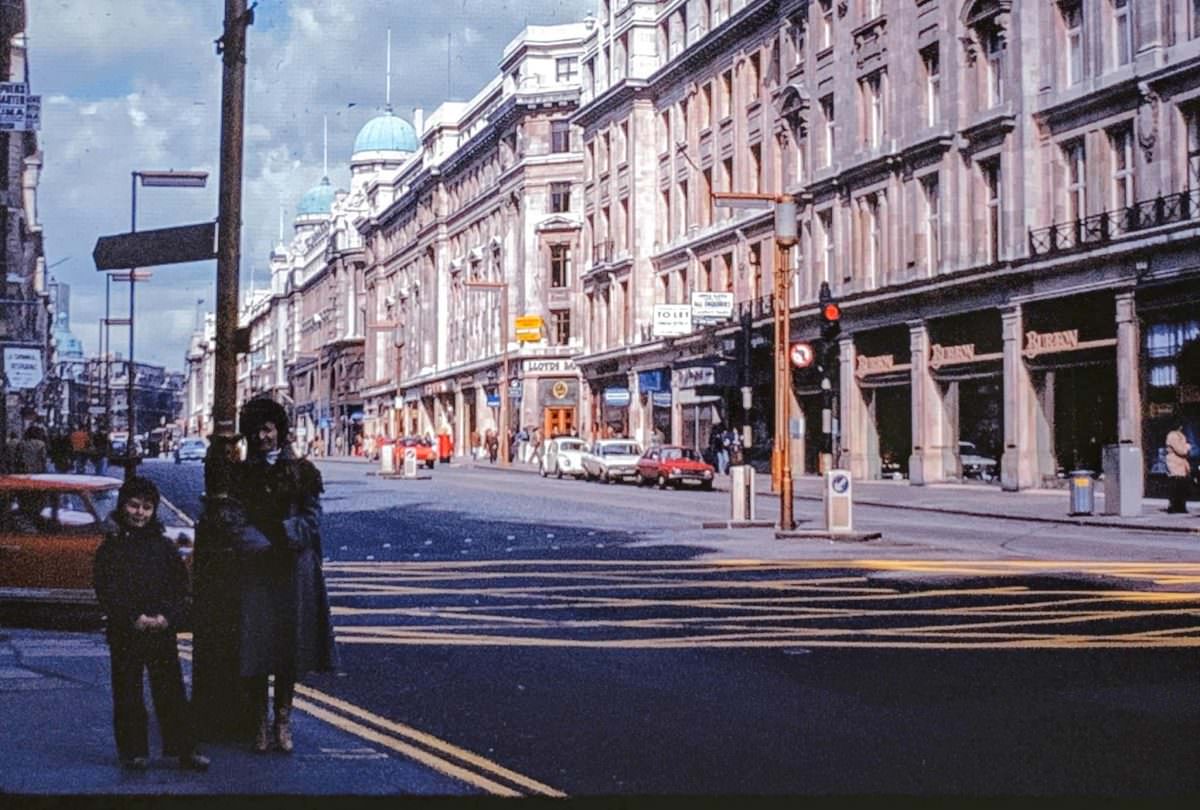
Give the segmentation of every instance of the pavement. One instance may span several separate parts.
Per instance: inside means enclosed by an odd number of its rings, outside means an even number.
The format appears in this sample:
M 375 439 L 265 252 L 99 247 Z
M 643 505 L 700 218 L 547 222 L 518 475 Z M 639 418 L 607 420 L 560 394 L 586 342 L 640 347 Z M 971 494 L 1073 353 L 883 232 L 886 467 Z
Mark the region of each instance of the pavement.
M 969 517 L 997 518 L 1002 517 L 1044 523 L 1126 529 L 1200 536 L 1200 506 L 1192 501 L 1189 514 L 1168 514 L 1166 499 L 1143 498 L 1139 515 L 1125 516 L 1104 514 L 1106 501 L 1101 480 L 1094 482 L 1094 509 L 1092 515 L 1071 515 L 1069 489 L 1030 489 L 1013 492 L 1003 491 L 998 485 L 979 483 L 950 483 L 915 486 L 906 481 L 854 481 L 854 504 Z M 537 475 L 537 465 L 517 461 L 507 466 L 457 458 L 451 464 L 504 474 Z M 794 500 L 822 502 L 823 477 L 804 474 L 793 479 Z M 378 469 L 377 463 L 356 457 L 324 457 L 319 462 L 359 465 Z M 769 475 L 760 474 L 755 476 L 757 497 L 775 498 Z M 728 492 L 731 478 L 719 475 L 714 482 L 714 489 Z

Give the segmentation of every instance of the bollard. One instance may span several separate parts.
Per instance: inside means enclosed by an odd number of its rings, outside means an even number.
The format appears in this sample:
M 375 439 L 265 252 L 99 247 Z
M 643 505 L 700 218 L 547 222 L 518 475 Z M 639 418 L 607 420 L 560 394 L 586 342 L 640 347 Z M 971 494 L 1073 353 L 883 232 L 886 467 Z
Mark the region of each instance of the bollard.
M 395 474 L 395 456 L 394 445 L 390 443 L 385 443 L 380 446 L 380 474 Z
M 754 486 L 755 470 L 749 465 L 740 464 L 729 466 L 731 481 L 731 521 L 747 521 L 756 519 L 755 494 Z
M 826 530 L 831 533 L 849 533 L 853 531 L 853 481 L 850 471 L 843 469 L 832 469 L 825 472 L 824 487 L 824 510 Z
M 1070 473 L 1070 516 L 1083 515 L 1092 515 L 1094 511 L 1094 482 L 1092 477 L 1093 473 L 1089 470 L 1075 470 Z

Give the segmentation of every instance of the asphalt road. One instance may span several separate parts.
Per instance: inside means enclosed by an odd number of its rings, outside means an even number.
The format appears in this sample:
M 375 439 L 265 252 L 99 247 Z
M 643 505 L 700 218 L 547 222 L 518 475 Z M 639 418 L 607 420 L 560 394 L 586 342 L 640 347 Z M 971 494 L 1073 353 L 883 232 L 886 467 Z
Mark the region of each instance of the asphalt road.
M 1198 760 L 1200 633 L 1200 567 L 1173 562 L 1196 552 L 1167 542 L 1144 564 L 1057 562 L 1064 559 L 1115 559 L 1138 540 L 1131 533 L 1000 520 L 971 521 L 886 510 L 863 510 L 860 520 L 886 527 L 885 545 L 851 551 L 814 544 L 779 552 L 779 541 L 742 541 L 696 528 L 726 511 L 727 495 L 542 480 L 526 475 L 439 468 L 428 481 L 387 481 L 366 475 L 367 467 L 325 463 L 324 556 L 345 672 L 306 680 L 311 703 L 347 707 L 378 724 L 402 724 L 436 742 L 486 758 L 473 771 L 494 774 L 501 765 L 518 792 L 578 795 L 659 793 L 1049 795 L 1133 796 L 1200 792 Z M 144 469 L 187 512 L 198 509 L 199 465 L 148 464 Z M 463 792 L 495 792 L 466 777 Z

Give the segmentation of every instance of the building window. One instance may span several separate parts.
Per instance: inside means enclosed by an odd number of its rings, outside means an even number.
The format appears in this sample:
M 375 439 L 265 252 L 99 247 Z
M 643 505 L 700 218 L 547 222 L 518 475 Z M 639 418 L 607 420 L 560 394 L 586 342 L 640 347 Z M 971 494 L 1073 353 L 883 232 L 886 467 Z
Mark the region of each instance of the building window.
M 1131 63 L 1133 57 L 1133 28 L 1131 0 L 1112 0 L 1114 47 L 1114 64 L 1118 67 Z
M 826 210 L 818 213 L 818 220 L 820 225 L 821 239 L 821 276 L 820 280 L 828 282 L 832 280 L 834 264 L 834 245 L 833 214 L 832 210 Z
M 819 33 L 821 50 L 832 47 L 833 43 L 833 23 L 834 17 L 833 0 L 819 0 L 821 19 Z
M 1190 15 L 1191 27 L 1191 37 L 1194 38 L 1200 37 L 1200 0 L 1191 0 L 1191 11 Z
M 824 134 L 822 146 L 822 155 L 821 168 L 832 166 L 834 152 L 835 124 L 834 100 L 832 94 L 819 99 L 822 112 L 824 127 Z
M 551 127 L 551 151 L 554 153 L 566 153 L 571 151 L 570 125 L 568 121 L 562 120 L 557 120 L 552 122 Z
M 556 77 L 558 82 L 563 83 L 567 83 L 576 81 L 578 77 L 578 61 L 577 57 L 561 57 L 556 59 Z
M 861 206 L 863 231 L 865 238 L 865 246 L 863 259 L 864 281 L 868 288 L 874 288 L 878 282 L 882 253 L 882 237 L 879 210 L 879 201 L 877 195 L 872 194 L 863 198 Z
M 704 84 L 701 90 L 700 102 L 701 106 L 700 115 L 701 126 L 704 128 L 710 128 L 713 123 L 713 87 L 711 82 Z
M 551 311 L 551 332 L 553 337 L 554 345 L 561 346 L 569 345 L 571 338 L 571 314 L 569 309 Z
M 749 172 L 750 190 L 755 193 L 761 192 L 763 184 L 762 179 L 762 159 L 761 152 L 762 148 L 761 144 L 752 144 L 749 149 Z
M 570 208 L 571 183 L 567 182 L 551 182 L 550 187 L 551 204 L 550 207 L 551 213 L 562 213 L 569 212 Z
M 881 0 L 863 0 L 863 7 L 864 11 L 863 16 L 864 22 L 873 20 L 881 15 L 882 11 L 882 4 Z
M 571 283 L 570 272 L 570 253 L 568 245 L 556 244 L 550 246 L 550 265 L 551 287 L 557 289 L 569 287 Z
M 1066 165 L 1066 212 L 1067 220 L 1072 222 L 1086 217 L 1086 155 L 1083 140 L 1074 140 L 1063 145 L 1062 149 L 1064 161 Z
M 980 167 L 984 190 L 984 200 L 986 208 L 986 226 L 985 243 L 987 251 L 986 259 L 990 263 L 999 262 L 1001 254 L 1001 225 L 1002 221 L 1001 174 L 999 158 L 981 162 Z
M 929 275 L 935 274 L 941 263 L 940 246 L 940 200 L 938 175 L 932 174 L 922 178 L 920 182 L 924 207 L 925 253 L 924 258 L 927 271 Z
M 1082 81 L 1084 73 L 1084 53 L 1083 20 L 1082 5 L 1080 0 L 1069 0 L 1059 5 L 1066 39 L 1066 85 L 1071 86 Z
M 717 291 L 714 285 L 713 266 L 713 262 L 710 258 L 701 262 L 702 291 L 710 292 Z
M 619 129 L 621 137 L 619 166 L 628 162 L 632 147 L 630 142 L 629 133 L 629 123 L 628 120 L 621 122 Z
M 1114 209 L 1124 209 L 1135 202 L 1133 140 L 1131 127 L 1127 125 L 1110 130 L 1108 134 L 1112 157 L 1112 205 Z
M 728 70 L 723 73 L 721 79 L 721 111 L 722 119 L 728 118 L 732 115 L 733 99 L 733 77 L 732 70 Z
M 883 141 L 884 119 L 882 79 L 882 73 L 878 72 L 860 81 L 860 96 L 863 106 L 862 114 L 863 128 L 863 143 L 867 148 L 874 149 L 879 147 Z
M 688 183 L 682 180 L 678 185 L 678 193 L 679 203 L 677 211 L 678 213 L 678 227 L 676 233 L 680 235 L 686 234 L 689 223 L 689 194 Z
M 662 112 L 660 116 L 658 129 L 659 139 L 659 150 L 660 154 L 668 152 L 670 147 L 670 108 Z
M 761 58 L 759 52 L 756 51 L 749 56 L 747 63 L 746 78 L 746 82 L 748 93 L 747 100 L 750 102 L 756 101 L 760 97 L 761 77 Z
M 1002 104 L 1004 100 L 1003 84 L 1006 43 L 1003 31 L 993 25 L 989 25 L 984 32 L 984 47 L 986 55 L 987 77 L 987 100 L 989 108 Z
M 1192 106 L 1185 111 L 1186 141 L 1186 183 L 1189 190 L 1200 188 L 1200 106 Z
M 940 66 L 938 46 L 934 45 L 920 52 L 924 70 L 925 86 L 924 98 L 925 114 L 925 122 L 927 126 L 933 127 L 940 123 Z

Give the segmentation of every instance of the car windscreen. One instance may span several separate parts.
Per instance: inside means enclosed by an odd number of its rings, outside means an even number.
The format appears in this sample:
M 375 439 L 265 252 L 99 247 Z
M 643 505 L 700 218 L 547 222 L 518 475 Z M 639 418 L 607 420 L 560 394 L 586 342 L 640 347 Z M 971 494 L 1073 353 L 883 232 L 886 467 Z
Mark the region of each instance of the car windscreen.
M 156 513 L 156 517 L 165 527 L 189 527 L 193 525 L 193 521 L 184 513 L 164 498 L 160 500 Z M 112 516 L 117 504 L 118 488 L 111 488 L 91 491 L 90 496 L 97 515 L 103 520 Z
M 662 458 L 665 460 L 684 459 L 694 461 L 699 460 L 695 451 L 691 449 L 679 448 L 665 448 L 662 452 Z
M 602 455 L 640 455 L 640 448 L 633 444 L 624 444 L 622 445 L 608 445 L 602 448 Z
M 584 444 L 581 442 L 562 442 L 560 445 L 560 451 L 579 451 L 584 448 Z

